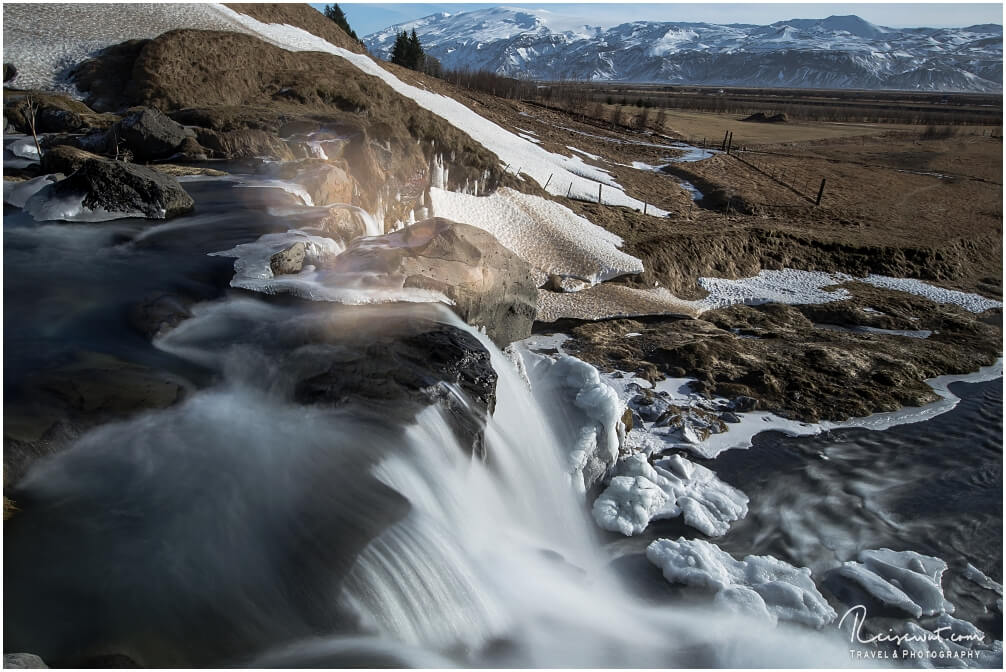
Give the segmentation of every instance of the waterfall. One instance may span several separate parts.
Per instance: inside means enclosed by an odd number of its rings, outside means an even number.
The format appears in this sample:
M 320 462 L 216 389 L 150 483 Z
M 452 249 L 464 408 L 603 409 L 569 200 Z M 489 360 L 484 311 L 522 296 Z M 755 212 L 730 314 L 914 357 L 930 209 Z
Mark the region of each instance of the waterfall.
M 841 643 L 806 630 L 777 629 L 709 608 L 649 605 L 627 591 L 608 562 L 582 496 L 570 483 L 563 466 L 568 450 L 553 424 L 563 399 L 537 399 L 508 356 L 442 305 L 272 305 L 257 297 L 240 296 L 198 307 L 195 316 L 157 341 L 162 350 L 217 372 L 218 383 L 176 406 L 96 429 L 65 452 L 36 464 L 15 496 L 31 504 L 6 524 L 5 569 L 19 580 L 8 584 L 6 607 L 19 618 L 4 625 L 9 645 L 59 660 L 98 641 L 102 652 L 123 652 L 145 665 L 370 665 L 389 660 L 400 665 L 647 667 L 760 664 L 792 665 L 848 662 Z M 297 405 L 290 398 L 293 378 L 319 359 L 339 361 L 338 333 L 388 329 L 389 320 L 431 320 L 465 330 L 483 344 L 498 375 L 496 409 L 486 428 L 486 462 L 463 451 L 440 408 L 432 405 L 407 422 L 358 402 L 335 407 Z M 81 611 L 62 612 L 65 594 L 77 596 Z M 331 342 L 316 344 L 304 334 L 327 333 Z

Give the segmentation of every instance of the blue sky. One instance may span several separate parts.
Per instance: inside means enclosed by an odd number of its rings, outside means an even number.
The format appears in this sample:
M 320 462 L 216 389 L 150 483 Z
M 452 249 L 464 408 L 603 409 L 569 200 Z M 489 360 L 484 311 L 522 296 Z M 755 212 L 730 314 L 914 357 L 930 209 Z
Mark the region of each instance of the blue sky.
M 528 3 L 512 2 L 490 3 L 344 3 L 338 3 L 345 13 L 351 26 L 361 37 L 389 26 L 443 11 L 454 13 L 502 5 L 526 8 L 542 8 L 579 18 L 581 23 L 607 27 L 634 20 L 675 21 L 698 21 L 765 24 L 792 18 L 822 18 L 832 15 L 855 14 L 875 24 L 898 27 L 944 27 L 1003 22 L 1003 5 L 999 3 L 747 3 L 663 3 L 641 4 L 613 3 Z M 322 9 L 325 3 L 311 3 L 317 8 Z

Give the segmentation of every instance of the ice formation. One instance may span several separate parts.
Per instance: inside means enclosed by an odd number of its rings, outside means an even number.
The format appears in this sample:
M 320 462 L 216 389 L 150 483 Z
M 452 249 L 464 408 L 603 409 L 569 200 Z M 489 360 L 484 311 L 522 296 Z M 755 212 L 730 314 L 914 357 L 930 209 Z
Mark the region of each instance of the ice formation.
M 616 391 L 604 382 L 595 367 L 574 357 L 563 355 L 553 358 L 539 355 L 520 349 L 527 375 L 535 395 L 545 399 L 563 398 L 572 403 L 562 404 L 562 413 L 552 418 L 561 445 L 570 446 L 566 462 L 566 469 L 574 489 L 582 494 L 594 483 L 599 481 L 615 462 L 624 438 L 624 426 L 621 421 L 625 408 Z
M 435 215 L 479 227 L 494 235 L 503 245 L 527 261 L 538 271 L 539 279 L 543 282 L 548 274 L 568 276 L 595 283 L 628 273 L 642 273 L 643 266 L 640 260 L 620 251 L 621 238 L 579 216 L 561 204 L 538 197 L 503 188 L 489 196 L 479 197 L 431 188 L 432 209 Z
M 1001 596 L 1003 593 L 1003 587 L 1001 583 L 996 582 L 969 562 L 962 574 L 966 578 L 984 589 L 993 591 Z
M 439 292 L 420 288 L 404 287 L 405 276 L 384 273 L 338 272 L 318 267 L 339 255 L 346 248 L 341 242 L 325 236 L 318 236 L 294 229 L 285 233 L 265 234 L 254 242 L 242 244 L 228 250 L 211 253 L 211 256 L 235 257 L 235 274 L 230 283 L 232 287 L 270 294 L 290 294 L 311 300 L 353 304 L 383 303 L 399 301 L 406 302 L 452 302 Z M 270 262 L 273 255 L 289 248 L 297 243 L 304 243 L 306 250 L 303 269 L 298 273 L 274 275 Z
M 4 181 L 3 185 L 4 197 L 4 202 L 15 207 L 23 208 L 28 200 L 38 192 L 57 180 L 56 176 L 52 175 L 44 175 L 22 182 Z
M 985 642 L 985 634 L 972 624 L 942 613 L 934 623 L 925 628 L 915 622 L 907 621 L 898 629 L 901 636 L 901 648 L 909 652 L 902 659 L 913 661 L 923 667 L 930 668 L 936 667 L 935 662 L 940 662 L 939 667 L 1002 668 L 1002 641 Z
M 833 621 L 837 615 L 818 590 L 811 577 L 811 571 L 806 568 L 798 568 L 770 556 L 748 556 L 741 560 L 736 560 L 717 546 L 706 541 L 681 539 L 675 540 L 659 539 L 651 543 L 646 550 L 647 559 L 661 569 L 667 581 L 716 591 L 719 602 L 742 602 L 746 612 L 767 614 L 772 620 L 781 619 L 819 628 Z
M 643 532 L 651 520 L 683 516 L 684 522 L 708 536 L 722 536 L 729 528 L 729 523 L 744 517 L 747 513 L 748 498 L 742 492 L 719 480 L 712 471 L 676 455 L 659 460 L 651 466 L 644 455 L 636 454 L 619 460 L 615 469 L 615 474 L 606 490 L 593 503 L 593 517 L 601 528 L 628 536 Z
M 127 218 L 146 218 L 145 213 L 138 211 L 121 211 L 113 212 L 100 208 L 90 208 L 84 205 L 85 195 L 68 195 L 57 197 L 52 195 L 52 184 L 44 186 L 28 198 L 24 204 L 23 210 L 36 221 L 41 222 L 53 221 L 76 222 L 101 222 Z M 161 219 L 165 213 L 161 209 Z
M 941 583 L 947 565 L 943 560 L 911 551 L 894 551 L 886 548 L 877 550 L 865 550 L 859 553 L 857 562 L 849 561 L 831 572 L 829 580 L 855 584 L 886 607 L 897 608 L 916 618 L 954 612 L 954 606 L 945 600 Z

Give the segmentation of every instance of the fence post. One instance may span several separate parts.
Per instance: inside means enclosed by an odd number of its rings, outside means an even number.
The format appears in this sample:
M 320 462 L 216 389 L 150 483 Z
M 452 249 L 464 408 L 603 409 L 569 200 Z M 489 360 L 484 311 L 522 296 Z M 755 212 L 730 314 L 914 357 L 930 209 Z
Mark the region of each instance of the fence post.
M 733 134 L 732 132 L 729 132 L 726 149 L 726 153 L 729 155 L 731 151 Z
M 547 189 L 547 187 L 549 183 L 553 176 L 553 174 L 550 174 L 543 188 L 543 189 Z
M 572 181 L 571 181 L 567 190 L 567 192 L 566 197 L 568 198 L 570 194 L 571 191 Z
M 643 214 L 646 215 L 647 213 L 647 204 L 648 203 L 644 202 Z
M 821 184 L 819 190 L 816 201 L 816 206 L 820 206 L 824 191 L 825 187 L 826 179 L 822 178 Z
M 601 204 L 601 195 L 602 185 L 603 184 L 599 183 L 598 192 L 598 204 Z
M 729 134 L 729 131 L 725 132 L 725 133 L 723 141 L 721 145 L 721 151 L 725 151 L 726 150 L 727 138 Z

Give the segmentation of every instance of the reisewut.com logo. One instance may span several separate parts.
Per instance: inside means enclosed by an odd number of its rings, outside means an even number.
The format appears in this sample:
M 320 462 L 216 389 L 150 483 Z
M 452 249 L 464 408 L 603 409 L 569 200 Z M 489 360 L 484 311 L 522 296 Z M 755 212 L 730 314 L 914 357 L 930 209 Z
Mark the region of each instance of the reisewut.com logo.
M 866 660 L 895 660 L 978 659 L 979 651 L 970 648 L 984 639 L 984 633 L 966 633 L 954 632 L 951 626 L 941 626 L 932 631 L 916 627 L 914 632 L 896 632 L 890 628 L 885 632 L 873 634 L 863 631 L 868 612 L 864 605 L 856 605 L 847 610 L 836 626 L 841 630 L 848 619 L 850 625 L 849 640 L 854 646 L 849 651 L 851 657 Z

